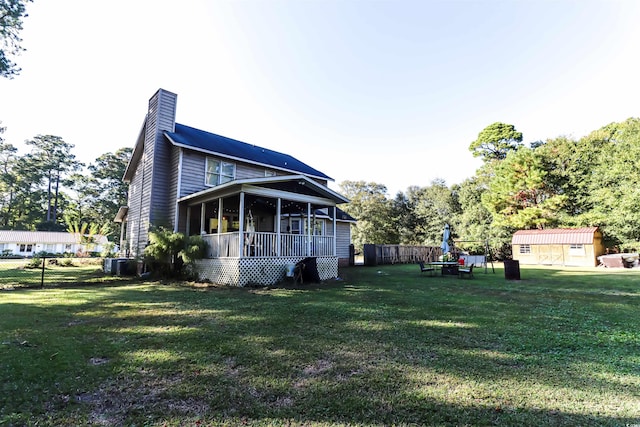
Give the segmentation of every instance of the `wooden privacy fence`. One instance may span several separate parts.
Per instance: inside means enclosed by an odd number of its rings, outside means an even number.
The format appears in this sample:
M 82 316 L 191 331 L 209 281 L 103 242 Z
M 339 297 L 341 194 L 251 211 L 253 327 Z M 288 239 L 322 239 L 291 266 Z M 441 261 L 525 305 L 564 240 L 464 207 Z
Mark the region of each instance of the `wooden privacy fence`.
M 404 263 L 416 263 L 420 261 L 430 262 L 431 261 L 437 261 L 442 254 L 441 247 L 423 246 L 397 245 L 382 245 L 366 244 L 363 246 L 364 262 L 365 265 L 374 265 Z

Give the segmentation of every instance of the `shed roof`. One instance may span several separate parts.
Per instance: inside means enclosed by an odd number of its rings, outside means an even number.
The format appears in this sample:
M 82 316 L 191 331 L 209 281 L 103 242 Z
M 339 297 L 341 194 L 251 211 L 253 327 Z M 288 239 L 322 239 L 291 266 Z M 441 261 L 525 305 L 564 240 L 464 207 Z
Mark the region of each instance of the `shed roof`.
M 525 244 L 541 245 L 552 244 L 593 244 L 594 234 L 598 231 L 598 227 L 585 227 L 583 228 L 548 229 L 538 230 L 519 230 L 513 235 L 512 244 L 516 245 Z
M 35 231 L 4 230 L 0 230 L 0 242 L 5 243 L 17 243 L 32 244 L 36 243 L 53 244 L 73 244 L 78 243 L 77 234 L 73 233 L 63 232 Z M 104 244 L 108 242 L 106 236 L 100 235 L 93 235 L 97 244 Z
M 176 123 L 174 132 L 165 132 L 165 134 L 174 145 L 181 146 L 237 160 L 251 162 L 265 166 L 307 175 L 332 181 L 332 178 L 289 155 L 215 134 L 188 126 Z

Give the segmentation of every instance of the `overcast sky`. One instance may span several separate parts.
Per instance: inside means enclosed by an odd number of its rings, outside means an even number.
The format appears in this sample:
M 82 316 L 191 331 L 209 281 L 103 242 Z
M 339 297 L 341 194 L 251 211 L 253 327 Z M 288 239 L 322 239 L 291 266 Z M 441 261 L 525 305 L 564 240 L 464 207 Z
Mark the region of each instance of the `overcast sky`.
M 121 147 L 133 147 L 146 113 L 148 100 L 159 87 L 178 94 L 177 122 L 293 155 L 335 179 L 334 189 L 342 180 L 365 180 L 387 185 L 390 197 L 412 185 L 426 186 L 438 177 L 453 185 L 473 175 L 480 163 L 467 148 L 485 126 L 497 121 L 514 124 L 528 142 L 565 135 L 578 138 L 606 124 L 640 115 L 640 2 L 632 0 L 567 0 L 385 1 L 327 0 L 323 1 L 113 0 L 104 3 L 82 0 L 37 0 L 29 5 L 22 35 L 26 52 L 16 59 L 24 71 L 13 80 L 0 79 L 0 120 L 7 129 L 3 138 L 26 152 L 23 142 L 39 134 L 56 134 L 72 145 L 79 160 L 88 163 Z

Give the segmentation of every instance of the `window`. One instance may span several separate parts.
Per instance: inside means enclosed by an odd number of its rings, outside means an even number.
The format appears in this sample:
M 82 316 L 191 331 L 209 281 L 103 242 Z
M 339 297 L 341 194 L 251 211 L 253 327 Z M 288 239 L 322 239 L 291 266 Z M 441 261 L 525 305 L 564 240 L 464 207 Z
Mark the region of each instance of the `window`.
M 521 254 L 529 254 L 531 253 L 531 249 L 530 245 L 526 244 L 527 245 L 520 245 L 519 252 Z
M 290 228 L 288 231 L 293 234 L 300 234 L 301 230 L 301 219 L 291 219 L 290 222 Z
M 569 250 L 569 255 L 578 256 L 583 256 L 585 255 L 585 251 L 584 246 L 583 244 L 571 244 Z
M 211 186 L 216 186 L 231 181 L 235 179 L 235 164 L 224 162 L 211 158 L 206 158 L 206 170 L 205 177 L 206 185 Z
M 20 244 L 19 247 L 19 252 L 32 252 L 33 250 L 33 244 Z
M 312 233 L 310 234 L 317 235 L 324 235 L 324 221 L 320 220 L 317 220 L 313 221 L 312 219 Z M 305 233 L 307 233 L 308 229 L 308 223 L 309 222 L 305 221 Z
M 271 177 L 276 176 L 276 172 L 272 170 L 265 170 L 265 177 Z

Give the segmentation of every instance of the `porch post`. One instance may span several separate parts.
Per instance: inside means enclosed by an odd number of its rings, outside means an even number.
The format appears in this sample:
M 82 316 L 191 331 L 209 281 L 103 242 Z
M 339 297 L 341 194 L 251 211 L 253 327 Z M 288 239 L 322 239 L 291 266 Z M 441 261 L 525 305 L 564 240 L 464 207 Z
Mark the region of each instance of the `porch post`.
M 333 256 L 337 256 L 337 208 L 335 205 L 333 208 L 333 219 L 332 223 L 333 229 Z
M 187 206 L 186 215 L 186 236 L 189 236 L 190 234 L 190 222 L 191 210 L 191 206 Z
M 223 199 L 219 197 L 218 202 L 218 220 L 217 235 L 221 234 L 222 223 L 223 219 Z
M 240 191 L 239 198 L 240 198 L 239 203 L 239 247 L 238 245 L 239 251 L 239 257 L 242 258 L 244 253 L 243 235 L 244 233 L 244 217 L 245 197 L 245 193 Z
M 201 204 L 201 213 L 200 230 L 200 234 L 206 234 L 205 223 L 206 208 L 206 204 L 204 202 L 202 203 Z
M 312 254 L 312 243 L 311 238 L 312 240 L 311 219 L 311 203 L 307 203 L 307 256 L 311 256 Z
M 278 198 L 277 201 L 276 224 L 276 256 L 279 257 L 281 256 L 281 206 L 282 202 L 281 198 Z

